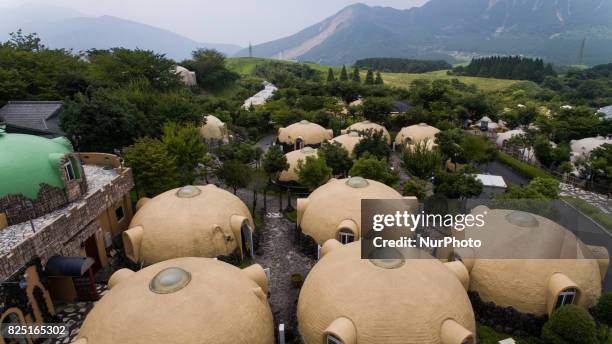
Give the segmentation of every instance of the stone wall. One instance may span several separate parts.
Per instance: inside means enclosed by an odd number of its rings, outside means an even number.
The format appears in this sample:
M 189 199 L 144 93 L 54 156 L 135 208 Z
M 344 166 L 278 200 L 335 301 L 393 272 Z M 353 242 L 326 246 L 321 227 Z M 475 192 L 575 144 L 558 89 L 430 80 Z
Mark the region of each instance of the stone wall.
M 0 257 L 0 279 L 6 278 L 23 266 L 34 256 L 39 256 L 44 266 L 48 259 L 55 255 L 78 255 L 81 242 L 94 233 L 100 227 L 96 220 L 99 215 L 122 199 L 134 187 L 131 169 L 118 170 L 118 176 L 110 183 L 102 187 L 92 194 L 71 204 L 67 212 L 59 216 L 42 228 L 37 228 L 37 232 L 24 241 L 12 248 L 10 252 Z
M 531 336 L 540 337 L 541 329 L 548 317 L 522 313 L 512 307 L 501 307 L 492 302 L 487 302 L 481 299 L 477 292 L 469 291 L 469 297 L 471 302 L 476 316 L 477 321 L 494 329 L 498 332 L 520 337 Z
M 5 213 L 9 226 L 15 224 L 24 222 L 44 215 L 62 207 L 78 198 L 87 191 L 87 179 L 81 168 L 80 174 L 81 178 L 72 181 L 68 181 L 65 169 L 60 167 L 61 177 L 65 184 L 64 189 L 51 186 L 47 184 L 41 184 L 36 200 L 32 200 L 20 194 L 16 195 L 7 195 L 0 198 L 0 213 Z M 68 160 L 65 156 L 60 163 L 61 167 Z

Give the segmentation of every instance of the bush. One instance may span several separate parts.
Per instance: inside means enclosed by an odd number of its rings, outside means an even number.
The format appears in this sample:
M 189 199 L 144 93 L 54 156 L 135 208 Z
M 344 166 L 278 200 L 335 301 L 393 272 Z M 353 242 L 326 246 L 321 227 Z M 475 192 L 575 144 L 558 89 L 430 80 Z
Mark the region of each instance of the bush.
M 600 323 L 604 324 L 608 326 L 612 326 L 612 293 L 605 293 L 601 295 L 601 296 L 597 304 L 593 309 L 593 314 L 596 320 Z
M 530 179 L 538 178 L 554 178 L 549 174 L 545 171 L 541 169 L 527 163 L 518 160 L 503 152 L 499 152 L 498 159 L 503 163 L 507 165 L 523 176 Z
M 542 330 L 542 338 L 546 343 L 553 344 L 594 344 L 598 343 L 596 332 L 596 323 L 589 313 L 584 309 L 578 306 L 572 305 L 566 305 L 556 310 L 552 315 L 550 319 L 544 326 Z

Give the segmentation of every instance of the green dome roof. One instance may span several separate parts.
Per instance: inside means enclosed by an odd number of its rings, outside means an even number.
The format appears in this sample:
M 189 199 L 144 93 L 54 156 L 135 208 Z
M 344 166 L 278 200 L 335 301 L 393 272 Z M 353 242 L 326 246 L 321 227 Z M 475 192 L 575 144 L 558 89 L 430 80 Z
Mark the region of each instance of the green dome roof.
M 21 134 L 12 134 L 4 133 L 0 128 L 0 196 L 21 194 L 31 199 L 36 199 L 42 183 L 63 189 L 64 183 L 61 177 L 59 164 L 64 155 L 73 152 L 72 144 L 65 138 L 49 139 L 37 136 Z

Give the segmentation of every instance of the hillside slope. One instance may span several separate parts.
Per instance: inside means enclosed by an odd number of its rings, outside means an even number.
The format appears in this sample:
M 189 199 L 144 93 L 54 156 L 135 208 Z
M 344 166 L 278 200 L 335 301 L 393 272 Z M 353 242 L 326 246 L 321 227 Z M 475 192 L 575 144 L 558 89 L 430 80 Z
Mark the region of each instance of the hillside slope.
M 306 61 L 335 65 L 349 64 L 360 58 L 375 57 L 443 58 L 452 62 L 456 56 L 462 58 L 475 55 L 502 54 L 521 54 L 539 56 L 560 64 L 572 64 L 578 62 L 579 49 L 583 38 L 588 38 L 583 62 L 587 64 L 605 63 L 612 60 L 612 0 L 430 0 L 422 7 L 405 10 L 399 10 L 387 7 L 372 7 L 362 4 L 350 5 L 334 15 L 291 36 L 254 46 L 253 50 L 254 56 Z M 236 56 L 244 56 L 249 52 L 242 50 Z
M 204 47 L 216 49 L 230 56 L 242 48 L 235 45 L 227 44 L 202 43 L 170 31 L 156 27 L 112 16 L 89 17 L 74 11 L 60 7 L 37 5 L 25 5 L 20 7 L 8 9 L 0 9 L 0 41 L 7 40 L 9 32 L 14 32 L 21 28 L 26 32 L 36 32 L 42 38 L 43 44 L 49 47 L 71 49 L 77 52 L 93 48 L 104 49 L 115 47 L 136 48 L 146 49 L 165 54 L 169 57 L 178 60 L 188 58 L 193 50 Z

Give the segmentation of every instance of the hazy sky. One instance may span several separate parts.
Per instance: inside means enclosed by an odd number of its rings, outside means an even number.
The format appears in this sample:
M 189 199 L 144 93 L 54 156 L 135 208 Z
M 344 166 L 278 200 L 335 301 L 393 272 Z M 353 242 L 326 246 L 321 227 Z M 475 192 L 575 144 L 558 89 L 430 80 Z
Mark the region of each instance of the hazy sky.
M 250 42 L 260 43 L 292 34 L 335 13 L 344 7 L 356 2 L 362 2 L 370 5 L 387 6 L 403 9 L 422 4 L 428 0 L 253 0 L 86 0 L 0 0 L 0 7 L 13 7 L 28 3 L 41 3 L 75 9 L 88 15 L 112 15 L 168 29 L 201 42 L 222 43 L 232 43 L 245 46 Z

